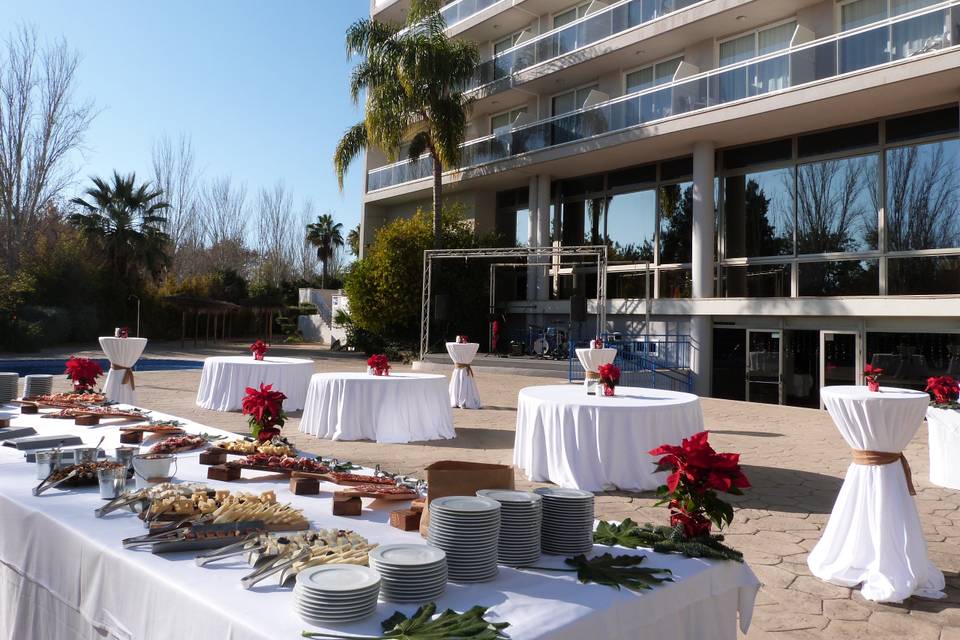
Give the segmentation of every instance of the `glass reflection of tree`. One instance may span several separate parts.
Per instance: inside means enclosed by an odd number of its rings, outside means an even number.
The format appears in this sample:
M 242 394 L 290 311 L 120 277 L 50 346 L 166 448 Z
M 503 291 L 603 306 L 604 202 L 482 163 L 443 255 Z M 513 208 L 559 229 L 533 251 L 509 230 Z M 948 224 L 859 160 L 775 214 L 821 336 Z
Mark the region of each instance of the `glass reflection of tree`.
M 660 202 L 660 263 L 664 264 L 690 262 L 691 258 L 692 230 L 692 185 L 684 185 L 677 184 L 660 187 L 658 195 Z
M 798 254 L 845 252 L 877 247 L 877 208 L 876 181 L 877 165 L 875 156 L 809 163 L 798 167 L 794 192 L 797 205 L 796 233 Z M 804 265 L 801 288 L 822 295 L 840 295 L 846 293 L 877 290 L 873 283 L 878 277 L 875 262 L 855 261 L 833 261 Z
M 751 179 L 747 182 L 744 196 L 745 204 L 745 232 L 749 238 L 747 245 L 751 249 L 750 256 L 772 256 L 788 254 L 792 253 L 792 225 L 788 224 L 784 236 L 778 237 L 776 228 L 769 218 L 769 212 L 772 199 L 767 196 L 756 180 Z
M 890 149 L 887 154 L 888 203 L 886 226 L 888 250 L 895 251 L 923 249 L 960 247 L 960 218 L 957 214 L 958 208 L 956 154 L 948 152 L 946 144 L 937 144 Z

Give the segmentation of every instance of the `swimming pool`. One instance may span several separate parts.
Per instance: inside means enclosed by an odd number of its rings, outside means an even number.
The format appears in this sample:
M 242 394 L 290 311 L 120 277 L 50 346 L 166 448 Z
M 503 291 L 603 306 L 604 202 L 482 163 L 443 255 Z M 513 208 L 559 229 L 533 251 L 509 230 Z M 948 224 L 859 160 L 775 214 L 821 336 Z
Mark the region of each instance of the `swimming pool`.
M 64 375 L 66 359 L 51 359 L 14 359 L 0 360 L 0 371 L 7 372 L 15 372 L 22 376 L 33 374 L 43 374 Z M 187 370 L 203 369 L 203 361 L 175 359 L 145 358 L 139 360 L 134 368 L 137 372 L 150 371 Z M 109 361 L 105 359 L 95 359 L 106 372 L 109 367 Z

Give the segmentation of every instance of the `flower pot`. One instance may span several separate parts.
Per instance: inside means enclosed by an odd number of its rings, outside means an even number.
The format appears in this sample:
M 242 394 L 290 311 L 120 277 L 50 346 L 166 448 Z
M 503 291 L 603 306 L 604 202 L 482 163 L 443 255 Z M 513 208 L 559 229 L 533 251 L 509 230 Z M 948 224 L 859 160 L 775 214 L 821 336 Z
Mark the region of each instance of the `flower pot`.
M 880 392 L 880 385 L 878 381 L 871 380 L 867 380 L 867 386 L 869 391 L 874 392 Z
M 611 397 L 615 395 L 615 391 L 614 393 L 615 388 L 614 386 L 606 385 L 602 385 L 603 387 L 603 395 L 606 396 Z
M 255 360 L 260 361 L 264 360 L 264 355 L 261 353 L 256 353 L 254 354 L 253 355 Z

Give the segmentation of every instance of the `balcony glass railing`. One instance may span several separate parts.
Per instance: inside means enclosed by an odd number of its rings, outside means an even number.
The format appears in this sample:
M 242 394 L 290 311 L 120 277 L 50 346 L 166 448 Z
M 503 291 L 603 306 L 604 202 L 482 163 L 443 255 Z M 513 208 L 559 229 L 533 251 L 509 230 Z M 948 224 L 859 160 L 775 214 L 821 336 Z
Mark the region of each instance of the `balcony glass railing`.
M 614 35 L 697 3 L 703 0 L 623 0 L 565 26 L 548 32 L 505 51 L 493 58 L 480 63 L 473 78 L 466 88 L 472 90 L 491 83 L 496 83 L 508 86 L 510 77 L 520 71 L 563 55 L 569 54 Z M 481 4 L 489 0 L 462 0 Z M 492 86 L 491 90 L 499 90 L 499 86 Z
M 953 1 L 848 32 L 835 35 L 642 91 L 622 96 L 594 106 L 465 143 L 461 151 L 461 168 L 467 168 L 642 125 L 835 77 L 954 46 L 960 39 L 960 1 Z M 403 161 L 371 170 L 368 174 L 368 192 L 431 176 L 430 157 L 424 156 L 414 162 Z
M 501 0 L 456 0 L 440 8 L 440 12 L 448 28 L 455 25 L 460 22 L 499 2 Z

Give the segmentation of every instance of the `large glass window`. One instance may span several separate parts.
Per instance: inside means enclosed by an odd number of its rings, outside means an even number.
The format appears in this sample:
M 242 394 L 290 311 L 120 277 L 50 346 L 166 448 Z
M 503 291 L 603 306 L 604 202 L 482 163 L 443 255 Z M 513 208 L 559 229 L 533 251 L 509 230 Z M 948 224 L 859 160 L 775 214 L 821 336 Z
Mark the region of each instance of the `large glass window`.
M 667 270 L 660 270 L 659 285 L 659 298 L 690 298 L 692 289 L 692 272 L 688 269 L 669 269 Z
M 725 267 L 721 270 L 722 278 L 722 289 L 724 297 L 746 297 L 755 298 L 778 297 L 791 297 L 791 266 L 787 264 L 762 264 L 760 265 L 734 266 Z
M 557 48 L 557 56 L 577 49 L 580 45 L 581 41 L 582 29 L 575 27 L 562 30 L 558 33 L 556 38 Z M 560 29 L 568 25 L 585 16 L 590 3 L 588 2 L 554 15 L 553 18 L 553 29 Z
M 492 116 L 490 120 L 490 124 L 491 134 L 498 135 L 509 131 L 519 117 L 527 112 L 527 107 L 523 107 Z
M 724 216 L 724 238 L 725 254 L 727 258 L 748 257 L 763 257 L 783 255 L 793 255 L 793 230 L 794 226 L 793 185 L 794 172 L 792 167 L 768 171 L 727 177 L 725 183 Z
M 660 213 L 659 236 L 659 264 L 689 263 L 692 259 L 692 210 L 693 206 L 692 183 L 670 184 L 659 187 Z
M 632 93 L 646 89 L 672 81 L 676 72 L 684 58 L 678 57 L 673 59 L 657 63 L 653 65 L 628 73 L 625 77 L 626 93 Z
M 798 263 L 798 295 L 803 296 L 870 296 L 879 294 L 879 272 L 877 260 Z
M 598 85 L 595 84 L 557 95 L 552 98 L 552 115 L 556 116 L 571 112 L 582 108 L 591 90 L 597 89 Z
M 943 256 L 939 257 L 888 258 L 888 295 L 931 295 L 960 294 L 960 256 Z
M 607 199 L 606 226 L 605 241 L 609 248 L 608 258 L 613 262 L 635 262 L 640 261 L 653 262 L 656 225 L 656 190 L 650 189 L 635 192 L 613 195 Z
M 860 251 L 878 249 L 878 213 L 879 209 L 878 178 L 878 161 L 875 155 L 859 157 L 829 160 L 800 165 L 797 169 L 796 193 L 797 219 L 796 241 L 798 254 Z
M 960 247 L 960 209 L 958 175 L 960 168 L 960 141 L 955 140 L 887 149 L 886 155 L 886 180 L 887 190 L 885 231 L 888 251 L 898 251 Z
M 960 378 L 960 333 L 914 333 L 868 332 L 866 336 L 866 362 L 884 370 L 883 380 L 893 386 L 912 388 L 922 390 L 926 385 L 927 378 L 932 376 L 949 375 Z
M 789 56 L 784 55 L 728 71 L 719 75 L 719 90 L 721 103 L 786 88 L 790 85 L 790 69 Z M 719 66 L 724 67 L 737 64 L 758 56 L 766 55 L 789 47 L 796 29 L 796 21 L 792 21 L 759 30 L 719 43 Z

